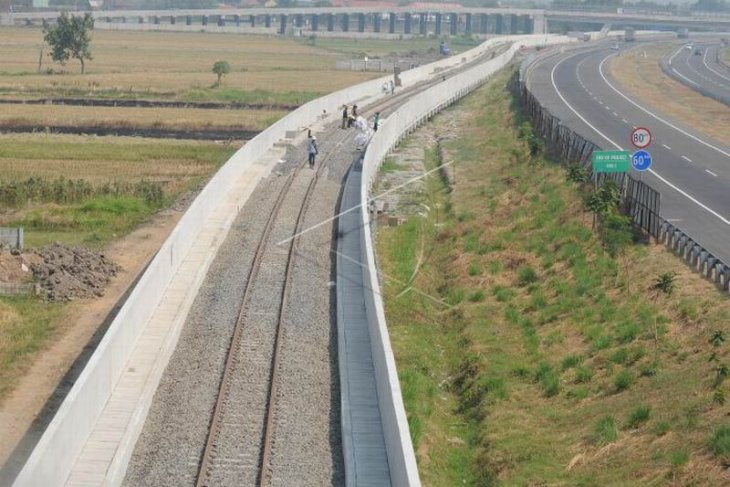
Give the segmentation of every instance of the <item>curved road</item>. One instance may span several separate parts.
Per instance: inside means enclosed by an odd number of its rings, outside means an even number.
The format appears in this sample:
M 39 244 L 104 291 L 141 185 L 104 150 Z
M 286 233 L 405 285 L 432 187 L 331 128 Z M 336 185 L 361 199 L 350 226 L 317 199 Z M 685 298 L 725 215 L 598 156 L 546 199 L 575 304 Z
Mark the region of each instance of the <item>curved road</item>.
M 721 47 L 719 42 L 696 41 L 675 48 L 667 57 L 668 64 L 674 75 L 678 76 L 680 81 L 694 89 L 730 106 L 730 69 L 719 63 L 718 58 Z
M 649 149 L 653 159 L 652 168 L 641 177 L 661 193 L 661 216 L 682 229 L 724 262 L 730 262 L 730 147 L 708 137 L 692 128 L 663 116 L 659 111 L 626 93 L 608 74 L 606 62 L 618 52 L 605 45 L 559 53 L 539 59 L 528 68 L 527 77 L 528 86 L 538 99 L 565 124 L 606 150 L 632 150 L 629 140 L 631 130 L 635 127 L 648 127 L 653 133 L 653 142 Z

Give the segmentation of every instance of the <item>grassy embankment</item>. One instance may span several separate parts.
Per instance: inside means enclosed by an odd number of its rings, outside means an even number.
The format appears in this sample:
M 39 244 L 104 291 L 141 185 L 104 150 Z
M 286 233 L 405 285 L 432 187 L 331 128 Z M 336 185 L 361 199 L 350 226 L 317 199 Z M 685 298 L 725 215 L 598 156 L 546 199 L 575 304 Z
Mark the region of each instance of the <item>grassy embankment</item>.
M 646 106 L 651 106 L 675 120 L 681 120 L 685 126 L 694 128 L 725 144 L 730 144 L 730 132 L 725 128 L 730 126 L 730 112 L 724 104 L 704 96 L 690 88 L 670 78 L 663 73 L 658 63 L 659 58 L 678 47 L 673 44 L 658 44 L 637 47 L 618 57 L 612 58 L 608 63 L 608 70 L 612 77 L 630 93 L 637 100 L 642 100 Z
M 612 257 L 592 230 L 582 197 L 586 189 L 568 180 L 565 170 L 540 155 L 531 156 L 525 139 L 519 137 L 503 74 L 453 108 L 463 120 L 458 138 L 444 144 L 448 159 L 456 162 L 456 181 L 449 188 L 441 176 L 426 179 L 420 201 L 433 210 L 426 216 L 412 215 L 403 226 L 378 230 L 378 252 L 383 271 L 408 285 L 385 280 L 386 312 L 412 435 L 424 486 L 547 485 L 729 485 L 730 444 L 726 401 L 730 342 L 730 300 L 661 247 L 632 244 Z M 675 290 L 669 295 L 654 287 L 660 275 L 666 273 Z M 435 146 L 423 149 L 427 168 L 441 163 Z M 409 291 L 409 285 L 434 299 Z

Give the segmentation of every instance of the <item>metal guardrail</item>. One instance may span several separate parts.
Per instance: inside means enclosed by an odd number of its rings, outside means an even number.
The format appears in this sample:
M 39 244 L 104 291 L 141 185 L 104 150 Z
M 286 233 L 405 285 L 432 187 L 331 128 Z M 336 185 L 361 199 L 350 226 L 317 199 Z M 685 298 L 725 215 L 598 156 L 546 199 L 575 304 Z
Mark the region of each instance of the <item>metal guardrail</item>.
M 730 291 L 730 266 L 702 246 L 698 240 L 676 226 L 668 222 L 659 215 L 660 201 L 660 193 L 645 182 L 637 180 L 627 174 L 621 173 L 596 175 L 591 174 L 591 179 L 598 183 L 610 179 L 614 180 L 622 190 L 621 201 L 621 208 L 632 220 L 638 226 L 654 237 L 658 243 L 664 244 L 696 271 L 701 273 L 724 291 Z M 514 76 L 512 90 L 518 97 L 524 112 L 531 122 L 536 133 L 546 141 L 565 163 L 579 163 L 590 172 L 591 160 L 593 151 L 602 149 L 592 142 L 585 139 L 566 126 L 546 108 L 540 102 L 527 88 L 524 77 Z
M 670 62 L 671 58 L 676 51 L 672 51 L 672 52 L 659 58 L 659 65 L 664 74 L 707 97 L 711 98 L 724 104 L 730 106 L 730 97 L 717 93 L 711 91 L 699 84 L 689 80 L 680 74 L 671 66 Z

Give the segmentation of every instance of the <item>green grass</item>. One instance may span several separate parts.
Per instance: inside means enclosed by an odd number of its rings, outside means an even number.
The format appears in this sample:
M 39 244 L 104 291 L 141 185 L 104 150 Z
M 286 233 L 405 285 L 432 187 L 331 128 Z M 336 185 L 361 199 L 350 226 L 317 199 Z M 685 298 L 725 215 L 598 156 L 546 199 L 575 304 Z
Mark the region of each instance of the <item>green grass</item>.
M 181 99 L 189 101 L 213 101 L 239 103 L 264 104 L 271 104 L 300 105 L 327 94 L 323 92 L 304 92 L 290 91 L 282 92 L 258 89 L 252 90 L 245 90 L 233 88 L 196 88 L 189 90 L 181 95 Z
M 594 430 L 594 438 L 597 443 L 604 444 L 612 443 L 618 439 L 618 430 L 614 418 L 610 416 L 605 416 L 599 420 Z
M 669 477 L 678 485 L 724 485 L 707 439 L 726 411 L 714 397 L 713 381 L 717 364 L 707 361 L 714 350 L 719 363 L 730 363 L 730 344 L 713 348 L 709 341 L 715 329 L 729 330 L 730 302 L 664 250 L 632 243 L 614 256 L 591 230 L 591 219 L 583 204 L 585 188 L 567 179 L 566 171 L 541 154 L 531 155 L 527 141 L 518 137 L 518 119 L 510 110 L 504 74 L 460 103 L 448 118 L 448 127 L 464 116 L 457 138 L 441 146 L 463 175 L 447 192 L 440 178 L 429 178 L 422 195 L 424 204 L 440 203 L 444 209 L 436 226 L 435 215 L 413 216 L 402 226 L 377 229 L 378 260 L 385 274 L 411 278 L 419 248 L 425 249 L 418 274 L 410 285 L 453 306 L 443 307 L 388 280 L 384 282 L 386 314 L 400 376 L 419 374 L 421 395 L 411 389 L 405 402 L 408 416 L 417 429 L 416 450 L 422 479 L 426 485 L 631 485 L 639 478 L 648 485 L 664 485 Z M 657 302 L 649 290 L 656 276 L 666 271 L 678 272 L 677 289 L 671 300 Z M 686 450 L 692 460 L 680 469 L 673 467 L 668 452 Z M 432 147 L 425 150 L 426 168 L 435 167 Z M 458 451 L 458 469 L 441 461 Z M 697 302 L 697 311 L 688 310 L 687 302 Z M 436 116 L 434 130 L 445 131 Z M 656 454 L 655 441 L 661 441 L 662 454 Z M 391 157 L 398 163 L 398 150 Z
M 29 365 L 28 357 L 42 349 L 48 341 L 52 337 L 63 309 L 61 304 L 49 303 L 37 297 L 0 297 L 0 402 L 7 397 L 19 378 Z
M 730 459 L 730 426 L 726 425 L 723 425 L 718 427 L 714 430 L 710 439 L 710 447 L 713 453 L 717 456 L 723 457 L 727 460 Z
M 627 427 L 633 429 L 637 428 L 649 420 L 651 411 L 651 407 L 643 405 L 641 405 L 632 410 L 630 413 L 626 423 Z

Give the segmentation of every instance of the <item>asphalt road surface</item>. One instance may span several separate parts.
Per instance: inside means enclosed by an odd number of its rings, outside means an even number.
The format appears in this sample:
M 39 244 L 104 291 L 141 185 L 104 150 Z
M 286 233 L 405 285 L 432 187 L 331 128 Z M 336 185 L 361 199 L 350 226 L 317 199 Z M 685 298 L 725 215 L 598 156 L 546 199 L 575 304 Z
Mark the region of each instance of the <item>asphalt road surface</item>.
M 680 79 L 683 83 L 700 92 L 706 91 L 714 98 L 730 105 L 730 70 L 719 62 L 718 58 L 721 47 L 719 42 L 694 41 L 676 47 L 667 57 L 669 67 Z
M 606 64 L 610 58 L 621 53 L 605 45 L 572 50 L 539 59 L 529 67 L 526 74 L 528 85 L 539 101 L 564 123 L 589 140 L 606 150 L 633 150 L 629 138 L 633 127 L 646 127 L 653 133 L 653 142 L 647 150 L 652 154 L 652 168 L 639 176 L 661 193 L 661 216 L 686 232 L 707 249 L 726 263 L 730 263 L 730 148 L 684 124 L 666 117 L 656 108 L 628 94 L 608 75 Z

